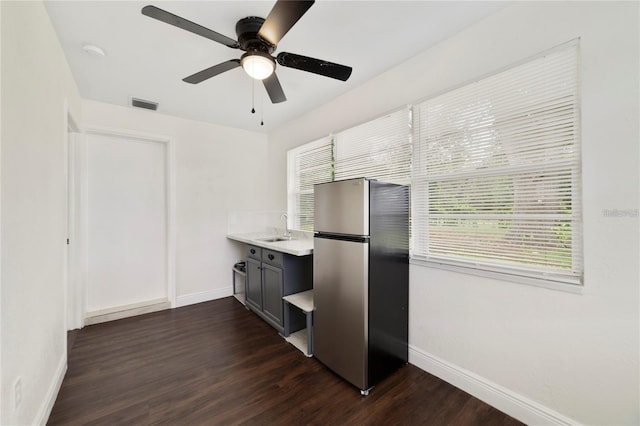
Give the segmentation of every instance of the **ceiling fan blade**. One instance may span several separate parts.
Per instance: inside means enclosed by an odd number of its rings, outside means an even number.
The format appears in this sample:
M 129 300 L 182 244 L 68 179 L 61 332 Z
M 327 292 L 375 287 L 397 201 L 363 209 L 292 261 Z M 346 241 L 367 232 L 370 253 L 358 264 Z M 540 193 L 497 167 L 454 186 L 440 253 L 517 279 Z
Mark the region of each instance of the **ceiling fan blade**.
M 315 0 L 307 1 L 278 0 L 262 25 L 258 33 L 259 36 L 273 45 L 277 45 L 282 38 L 305 13 L 313 4 Z
M 177 27 L 201 36 L 225 45 L 232 48 L 238 48 L 239 46 L 237 41 L 186 19 L 151 5 L 147 5 L 140 10 L 142 14 L 166 23 Z
M 347 81 L 352 72 L 352 68 L 350 67 L 318 59 L 290 53 L 284 52 L 277 55 L 277 61 L 280 65 L 305 71 L 336 79 L 343 81 Z
M 213 66 L 196 73 L 185 78 L 182 81 L 193 84 L 196 84 L 213 77 L 217 75 L 235 68 L 240 66 L 240 60 L 234 59 Z
M 265 88 L 273 104 L 274 103 L 280 103 L 286 101 L 286 97 L 284 93 L 281 85 L 275 73 L 268 77 L 266 79 L 262 80 Z

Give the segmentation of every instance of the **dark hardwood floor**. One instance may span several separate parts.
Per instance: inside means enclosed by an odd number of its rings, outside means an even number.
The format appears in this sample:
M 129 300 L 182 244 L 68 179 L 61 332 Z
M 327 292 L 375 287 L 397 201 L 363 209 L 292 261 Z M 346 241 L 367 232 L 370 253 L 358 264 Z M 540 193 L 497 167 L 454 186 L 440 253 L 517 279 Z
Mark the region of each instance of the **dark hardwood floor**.
M 76 333 L 69 359 L 69 367 L 49 420 L 49 424 L 136 425 L 162 424 L 173 425 L 227 424 L 286 425 L 314 424 L 319 425 L 389 425 L 520 425 L 517 421 L 466 393 L 411 365 L 407 365 L 375 387 L 368 397 L 362 397 L 357 389 L 332 373 L 314 358 L 308 358 L 289 344 L 271 327 L 231 297 L 209 302 L 86 327 Z

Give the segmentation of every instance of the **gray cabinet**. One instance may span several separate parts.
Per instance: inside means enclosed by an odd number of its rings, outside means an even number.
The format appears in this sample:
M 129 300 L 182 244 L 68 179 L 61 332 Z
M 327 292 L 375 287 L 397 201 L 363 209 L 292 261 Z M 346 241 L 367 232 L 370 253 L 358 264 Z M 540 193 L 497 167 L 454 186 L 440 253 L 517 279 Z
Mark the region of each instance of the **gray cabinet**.
M 284 302 L 282 297 L 295 293 L 311 289 L 313 276 L 312 271 L 312 256 L 295 256 L 254 246 L 247 246 L 246 298 L 248 307 L 282 334 L 284 330 Z
M 261 310 L 262 308 L 262 283 L 261 260 L 257 260 L 253 258 L 247 258 L 246 269 L 246 303 L 252 307 Z
M 282 301 L 283 293 L 283 272 L 280 268 L 266 264 L 263 264 L 263 313 L 280 326 L 284 327 L 283 320 L 283 305 Z

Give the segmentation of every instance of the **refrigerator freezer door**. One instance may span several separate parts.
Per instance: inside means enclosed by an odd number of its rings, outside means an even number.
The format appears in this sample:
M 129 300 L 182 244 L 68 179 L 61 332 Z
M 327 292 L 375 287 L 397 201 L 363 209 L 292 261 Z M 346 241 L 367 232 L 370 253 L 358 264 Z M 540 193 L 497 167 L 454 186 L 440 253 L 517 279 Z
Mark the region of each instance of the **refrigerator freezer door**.
M 315 237 L 314 242 L 314 302 L 315 306 L 313 339 L 314 355 L 324 364 L 347 380 L 361 389 L 368 389 L 368 278 L 368 243 L 363 243 Z
M 314 190 L 314 231 L 323 233 L 353 235 L 365 236 L 369 234 L 369 181 L 360 178 L 315 185 Z

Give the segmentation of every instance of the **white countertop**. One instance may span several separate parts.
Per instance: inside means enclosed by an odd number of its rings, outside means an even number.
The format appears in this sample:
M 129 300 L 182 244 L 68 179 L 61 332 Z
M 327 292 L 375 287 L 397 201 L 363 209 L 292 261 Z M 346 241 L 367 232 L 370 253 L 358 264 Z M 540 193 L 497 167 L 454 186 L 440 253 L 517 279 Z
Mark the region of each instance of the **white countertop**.
M 280 235 L 265 233 L 245 233 L 241 234 L 228 234 L 226 238 L 233 240 L 260 247 L 297 256 L 303 256 L 313 254 L 313 238 L 304 236 L 302 237 L 295 236 L 292 240 L 272 242 L 260 241 L 260 239 L 278 236 Z

